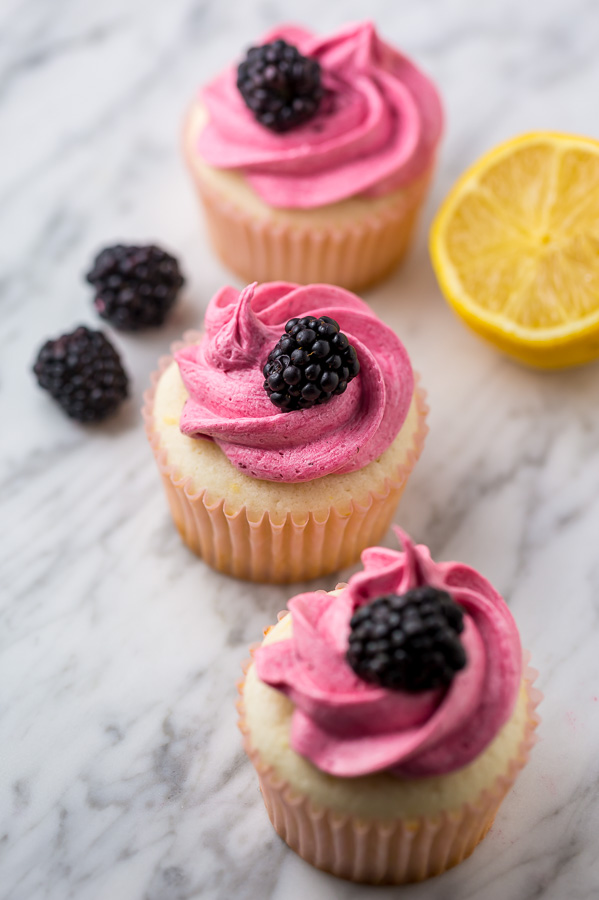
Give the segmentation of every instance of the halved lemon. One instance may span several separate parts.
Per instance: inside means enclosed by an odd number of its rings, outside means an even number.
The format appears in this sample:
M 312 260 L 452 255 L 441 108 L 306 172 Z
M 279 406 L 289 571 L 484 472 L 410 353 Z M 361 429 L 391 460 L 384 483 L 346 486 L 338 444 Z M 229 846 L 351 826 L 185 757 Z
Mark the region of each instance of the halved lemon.
M 430 247 L 433 265 L 443 293 L 458 315 L 474 330 L 502 350 L 525 363 L 541 367 L 556 368 L 581 364 L 599 357 L 599 140 L 548 132 L 540 132 L 521 136 L 502 144 L 481 158 L 459 179 L 443 203 L 431 228 Z

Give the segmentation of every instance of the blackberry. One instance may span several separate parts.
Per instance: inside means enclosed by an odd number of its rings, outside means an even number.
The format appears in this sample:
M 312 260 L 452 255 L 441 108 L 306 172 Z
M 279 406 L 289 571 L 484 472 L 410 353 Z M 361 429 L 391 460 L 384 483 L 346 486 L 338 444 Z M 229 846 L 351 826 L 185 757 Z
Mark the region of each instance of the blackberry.
M 238 67 L 237 86 L 246 104 L 260 123 L 271 130 L 280 133 L 287 131 L 311 119 L 317 112 L 323 95 L 320 64 L 315 60 L 301 55 L 296 47 L 279 38 L 272 43 L 250 48 L 245 59 Z
M 389 688 L 416 692 L 450 685 L 455 673 L 466 666 L 466 655 L 458 635 L 463 631 L 463 612 L 447 592 L 428 586 L 411 589 L 402 595 L 390 594 L 379 597 L 357 609 L 352 618 L 347 662 L 361 679 Z
M 91 330 L 81 325 L 74 332 L 46 342 L 39 351 L 33 370 L 41 387 L 49 391 L 70 417 L 82 422 L 94 422 L 102 420 L 113 413 L 128 394 L 128 378 L 115 349 L 102 332 Z
M 263 369 L 265 389 L 274 405 L 284 412 L 308 408 L 328 402 L 332 396 L 342 394 L 346 389 L 348 384 L 361 370 L 355 349 L 334 319 L 327 316 L 306 316 L 301 318 L 292 318 L 285 324 L 285 332 L 270 353 Z
M 119 244 L 102 250 L 95 259 L 93 267 L 87 274 L 86 280 L 96 288 L 94 305 L 101 317 L 107 320 L 117 329 L 133 331 L 162 325 L 168 312 L 175 302 L 179 290 L 184 282 L 177 260 L 157 246 L 127 246 Z

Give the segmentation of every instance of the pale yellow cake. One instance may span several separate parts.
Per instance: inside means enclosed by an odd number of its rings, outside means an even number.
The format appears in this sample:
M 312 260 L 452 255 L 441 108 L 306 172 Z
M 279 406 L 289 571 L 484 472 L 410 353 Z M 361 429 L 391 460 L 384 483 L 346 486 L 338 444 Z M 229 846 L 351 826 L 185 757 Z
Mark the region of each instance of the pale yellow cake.
M 201 198 L 212 243 L 222 262 L 247 281 L 289 281 L 303 284 L 327 282 L 354 290 L 361 290 L 386 276 L 400 262 L 408 247 L 419 211 L 424 201 L 432 173 L 432 167 L 408 185 L 380 197 L 354 196 L 338 202 L 308 209 L 271 207 L 259 196 L 240 170 L 218 169 L 205 163 L 197 149 L 199 135 L 206 122 L 207 112 L 197 100 L 189 112 L 184 126 L 183 147 L 187 164 Z
M 418 455 L 424 434 L 424 402 L 421 393 L 415 392 L 406 420 L 392 444 L 380 457 L 359 470 L 344 474 L 332 474 L 310 481 L 298 483 L 286 483 L 263 481 L 244 474 L 234 467 L 216 444 L 209 440 L 190 438 L 180 432 L 179 420 L 187 395 L 177 364 L 173 361 L 161 376 L 156 389 L 153 411 L 153 423 L 169 465 L 174 467 L 182 478 L 189 479 L 187 493 L 208 492 L 209 498 L 223 499 L 225 510 L 231 514 L 244 507 L 250 519 L 259 520 L 267 511 L 272 522 L 284 520 L 290 513 L 295 521 L 302 521 L 310 514 L 324 513 L 332 507 L 348 515 L 353 504 L 368 503 L 370 495 L 385 493 L 390 483 L 398 485 L 398 474 L 405 467 L 413 468 L 414 457 Z
M 407 188 L 401 188 L 379 197 L 354 196 L 336 203 L 308 209 L 271 208 L 256 192 L 241 173 L 233 169 L 218 169 L 205 163 L 196 149 L 200 133 L 207 119 L 206 111 L 200 102 L 195 102 L 188 115 L 184 133 L 185 155 L 189 165 L 196 176 L 208 189 L 212 189 L 245 213 L 259 220 L 266 221 L 299 229 L 306 228 L 317 229 L 352 225 L 358 227 L 377 216 L 396 209 L 409 192 Z
M 290 732 L 293 704 L 285 695 L 260 681 L 253 665 L 248 670 L 243 690 L 243 709 L 250 747 L 258 753 L 261 763 L 274 769 L 275 773 L 288 783 L 292 791 L 309 798 L 314 806 L 367 819 L 409 819 L 422 816 L 432 816 L 462 808 L 464 804 L 476 804 L 483 791 L 492 789 L 499 777 L 507 773 L 511 761 L 518 758 L 520 747 L 530 729 L 528 691 L 524 680 L 512 716 L 485 750 L 475 761 L 461 769 L 446 775 L 413 779 L 403 779 L 384 772 L 362 777 L 344 778 L 327 775 L 290 747 Z M 292 617 L 288 614 L 266 634 L 264 645 L 287 639 L 292 635 Z

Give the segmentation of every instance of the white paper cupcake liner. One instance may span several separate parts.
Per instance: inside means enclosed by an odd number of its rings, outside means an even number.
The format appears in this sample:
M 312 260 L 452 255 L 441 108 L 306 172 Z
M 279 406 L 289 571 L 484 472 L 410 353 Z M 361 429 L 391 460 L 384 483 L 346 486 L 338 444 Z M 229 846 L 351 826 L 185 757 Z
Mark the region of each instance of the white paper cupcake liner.
M 228 509 L 224 497 L 215 497 L 209 486 L 199 490 L 192 486 L 190 477 L 173 467 L 154 423 L 153 407 L 156 385 L 162 373 L 173 360 L 171 356 L 160 359 L 158 371 L 154 373 L 150 390 L 145 394 L 143 412 L 147 435 L 158 465 L 174 522 L 184 542 L 209 565 L 223 573 L 246 580 L 271 583 L 286 583 L 319 577 L 356 563 L 363 549 L 377 544 L 389 526 L 408 478 L 421 452 L 428 429 L 426 423 L 428 409 L 423 389 L 417 385 L 415 393 L 418 412 L 418 426 L 404 464 L 398 467 L 393 477 L 365 495 L 355 497 L 346 508 L 338 509 L 334 505 L 299 517 L 289 511 L 283 518 L 266 510 L 257 518 L 244 505 L 232 512 Z M 171 349 L 173 353 L 186 344 L 197 342 L 200 336 L 197 332 L 190 332 Z
M 244 678 L 239 683 L 240 698 L 237 705 L 240 714 L 239 727 L 243 735 L 244 747 L 257 772 L 268 815 L 278 835 L 300 856 L 315 867 L 351 881 L 375 884 L 402 884 L 419 881 L 438 875 L 467 858 L 486 835 L 504 798 L 527 761 L 536 739 L 535 731 L 540 721 L 536 711 L 543 695 L 532 685 L 538 673 L 528 666 L 529 655 L 525 654 L 524 678 L 528 699 L 526 728 L 516 756 L 506 761 L 505 771 L 479 795 L 475 802 L 431 816 L 395 820 L 365 819 L 316 806 L 264 763 L 252 744 L 244 710 L 243 695 Z M 249 659 L 244 667 L 245 673 L 253 662 Z

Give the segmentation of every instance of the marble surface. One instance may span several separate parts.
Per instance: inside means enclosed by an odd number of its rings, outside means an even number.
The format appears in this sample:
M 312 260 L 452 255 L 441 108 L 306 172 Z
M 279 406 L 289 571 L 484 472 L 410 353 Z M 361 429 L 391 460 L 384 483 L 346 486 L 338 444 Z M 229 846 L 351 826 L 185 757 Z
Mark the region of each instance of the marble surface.
M 359 898 L 526 900 L 583 900 L 599 896 L 599 603 L 599 415 L 599 365 L 562 373 L 530 372 L 504 359 L 463 328 L 442 302 L 427 256 L 424 232 L 450 183 L 478 154 L 509 135 L 539 127 L 599 134 L 595 112 L 599 76 L 599 7 L 591 0 L 521 0 L 331 3 L 303 0 L 301 20 L 323 32 L 349 19 L 374 16 L 384 34 L 413 55 L 441 84 L 449 121 L 438 173 L 417 242 L 404 268 L 367 298 L 404 340 L 431 396 L 430 436 L 397 518 L 440 559 L 458 558 L 480 568 L 506 596 L 539 671 L 544 700 L 539 743 L 489 836 L 470 860 L 438 880 L 399 890 L 353 887 L 311 869 L 284 846 L 271 830 L 235 725 L 235 682 L 248 648 L 290 596 L 286 588 L 251 586 L 218 576 L 185 550 L 171 524 L 138 411 L 155 360 L 184 329 L 199 325 L 210 294 L 230 278 L 211 255 L 177 146 L 182 116 L 196 86 L 270 25 L 298 14 L 286 0 L 168 0 L 54 0 L 6 0 L 0 7 L 0 113 L 2 117 L 0 387 L 2 470 L 0 488 L 0 896 L 5 900 L 135 900 Z M 155 334 L 113 335 L 133 379 L 133 398 L 109 425 L 87 430 L 68 421 L 34 382 L 30 367 L 40 342 L 81 322 L 98 325 L 82 274 L 101 245 L 118 240 L 158 240 L 181 256 L 189 282 L 167 327 Z

